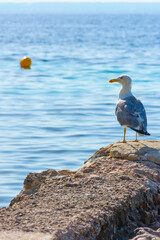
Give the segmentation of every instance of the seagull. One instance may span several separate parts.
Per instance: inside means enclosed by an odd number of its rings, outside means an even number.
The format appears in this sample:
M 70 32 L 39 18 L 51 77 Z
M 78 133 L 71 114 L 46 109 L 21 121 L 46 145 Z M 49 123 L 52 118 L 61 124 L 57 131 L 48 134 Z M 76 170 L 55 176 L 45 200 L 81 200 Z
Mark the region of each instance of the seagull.
M 131 92 L 132 80 L 129 76 L 125 75 L 122 75 L 115 79 L 111 79 L 110 78 L 109 83 L 119 82 L 122 86 L 122 87 L 119 93 L 119 98 L 118 103 L 117 103 L 115 112 L 117 119 L 120 124 L 124 129 L 123 143 L 126 143 L 125 137 L 126 133 L 126 128 L 130 128 L 136 132 L 136 137 L 134 141 L 137 142 L 137 133 L 142 136 L 145 135 L 150 135 L 147 131 L 147 119 L 145 109 L 143 105 L 140 100 L 135 97 Z

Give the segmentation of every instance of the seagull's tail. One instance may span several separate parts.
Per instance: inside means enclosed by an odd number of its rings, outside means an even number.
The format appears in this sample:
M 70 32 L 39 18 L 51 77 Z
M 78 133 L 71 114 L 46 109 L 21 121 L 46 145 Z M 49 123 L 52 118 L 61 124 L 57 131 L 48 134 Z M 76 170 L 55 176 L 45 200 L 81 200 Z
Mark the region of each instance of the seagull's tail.
M 149 135 L 147 136 L 152 135 L 146 131 L 142 130 L 139 130 L 132 128 L 131 129 L 143 135 Z

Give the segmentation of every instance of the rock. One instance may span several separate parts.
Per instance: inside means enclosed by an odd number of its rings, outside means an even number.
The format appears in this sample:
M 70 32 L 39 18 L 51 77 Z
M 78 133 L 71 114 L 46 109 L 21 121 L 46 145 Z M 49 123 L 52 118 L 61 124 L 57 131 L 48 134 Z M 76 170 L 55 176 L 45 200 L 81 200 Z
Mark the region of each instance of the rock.
M 86 240 L 90 239 L 95 240 L 126 240 L 138 237 L 145 234 L 142 230 L 150 229 L 149 234 L 157 237 L 159 233 L 157 229 L 160 225 L 160 153 L 160 141 L 138 141 L 140 142 L 115 143 L 101 149 L 85 162 L 85 164 L 75 172 L 67 170 L 62 170 L 58 172 L 54 170 L 48 170 L 41 173 L 36 173 L 28 174 L 24 182 L 24 188 L 16 198 L 12 200 L 9 207 L 0 209 L 0 228 L 1 234 L 7 233 L 12 235 L 13 231 L 20 235 L 23 231 L 24 235 L 31 232 L 36 240 L 36 234 L 44 233 L 44 237 L 48 235 L 53 240 Z M 136 228 L 141 228 L 141 232 L 134 232 Z
M 35 193 L 39 188 L 44 181 L 48 178 L 54 177 L 58 175 L 58 174 L 55 170 L 51 169 L 44 171 L 40 173 L 29 173 L 25 179 L 24 182 L 24 187 L 23 189 L 18 196 L 11 200 L 10 206 L 13 206 L 14 203 L 21 201 L 24 199 L 25 195 L 29 195 Z
M 64 175 L 70 175 L 76 173 L 75 171 L 65 170 L 62 170 L 58 171 L 59 174 Z
M 141 141 L 137 142 L 129 141 L 126 143 L 118 142 L 110 145 L 105 148 L 102 148 L 98 151 L 90 158 L 89 159 L 90 162 L 94 160 L 95 158 L 103 156 L 107 156 L 109 151 L 109 155 L 112 157 L 125 159 L 133 161 L 149 161 L 157 164 L 160 165 L 160 142 L 158 141 Z
M 0 231 L 0 239 L 3 240 L 52 240 L 52 236 L 51 234 L 37 233 L 39 232 L 35 233 L 34 232 L 32 233 L 26 233 L 22 231 L 16 231 L 18 232 L 10 231 Z
M 137 236 L 132 239 L 133 240 L 160 240 L 160 228 L 156 231 L 153 230 L 149 228 L 145 227 L 146 228 L 137 228 L 136 231 L 135 230 Z

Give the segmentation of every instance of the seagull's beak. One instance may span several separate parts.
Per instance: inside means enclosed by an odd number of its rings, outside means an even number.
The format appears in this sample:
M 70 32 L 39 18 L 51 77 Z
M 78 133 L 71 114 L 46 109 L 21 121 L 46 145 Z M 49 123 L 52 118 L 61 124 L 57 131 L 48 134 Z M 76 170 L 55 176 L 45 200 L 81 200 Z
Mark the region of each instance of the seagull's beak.
M 109 83 L 118 82 L 119 84 L 119 80 L 117 79 L 111 79 L 110 78 Z

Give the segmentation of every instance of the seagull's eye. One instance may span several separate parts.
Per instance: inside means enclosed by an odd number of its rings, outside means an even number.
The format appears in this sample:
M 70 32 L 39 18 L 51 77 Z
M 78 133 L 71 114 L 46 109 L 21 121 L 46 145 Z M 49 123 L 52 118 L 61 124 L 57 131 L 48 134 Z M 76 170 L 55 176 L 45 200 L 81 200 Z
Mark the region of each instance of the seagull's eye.
M 123 79 L 123 77 L 120 77 L 120 79 Z

